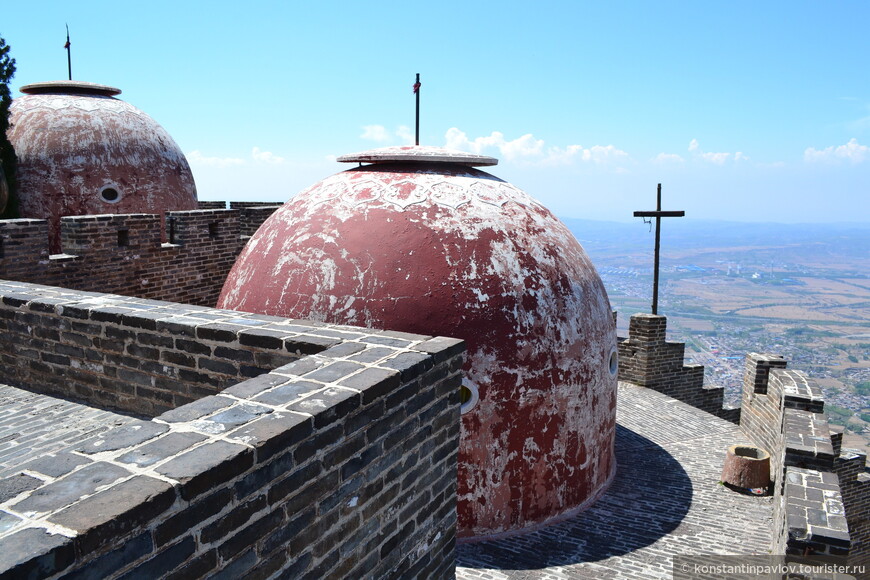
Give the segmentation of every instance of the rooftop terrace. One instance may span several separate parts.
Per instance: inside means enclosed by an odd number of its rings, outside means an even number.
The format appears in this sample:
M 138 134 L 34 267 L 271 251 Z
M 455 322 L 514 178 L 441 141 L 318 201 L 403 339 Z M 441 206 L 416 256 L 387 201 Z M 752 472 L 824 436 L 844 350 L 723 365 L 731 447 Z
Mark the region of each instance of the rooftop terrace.
M 652 390 L 625 383 L 619 383 L 616 444 L 617 474 L 609 489 L 589 509 L 568 520 L 534 532 L 515 537 L 458 546 L 458 580 L 515 580 L 537 578 L 645 578 L 672 578 L 671 556 L 701 554 L 769 554 L 772 537 L 773 498 L 744 495 L 730 490 L 719 483 L 727 446 L 750 443 L 736 425 Z
M 302 577 L 453 577 L 464 579 L 568 578 L 670 578 L 673 557 L 707 554 L 848 556 L 850 564 L 868 564 L 870 476 L 862 453 L 841 449 L 841 433 L 827 428 L 816 384 L 776 355 L 748 355 L 740 426 L 651 388 L 619 383 L 616 444 L 618 467 L 613 483 L 589 509 L 572 518 L 527 534 L 454 547 L 459 373 L 464 345 L 458 340 L 298 321 L 0 280 L 0 576 L 49 578 L 68 573 L 105 577 Z M 770 451 L 777 482 L 773 498 L 738 494 L 718 484 L 727 447 L 752 443 Z M 624 350 L 649 367 L 647 374 L 663 373 L 661 349 L 678 363 L 659 387 L 679 384 L 678 394 L 707 407 L 709 389 L 698 383 L 704 398 L 692 397 L 681 361 L 664 337 L 664 321 L 645 315 L 640 321 L 659 333 L 639 333 Z M 64 400 L 75 396 L 123 411 L 117 414 Z M 61 396 L 39 395 L 2 384 L 30 385 Z

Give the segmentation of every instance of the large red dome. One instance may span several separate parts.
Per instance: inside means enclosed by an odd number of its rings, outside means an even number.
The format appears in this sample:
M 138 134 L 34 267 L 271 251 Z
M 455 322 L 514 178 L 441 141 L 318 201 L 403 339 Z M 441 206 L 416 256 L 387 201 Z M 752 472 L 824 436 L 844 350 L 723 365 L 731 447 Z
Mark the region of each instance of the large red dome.
M 193 177 L 184 155 L 168 133 L 150 117 L 135 107 L 114 97 L 122 91 L 113 87 L 75 81 L 55 81 L 28 85 L 20 89 L 25 93 L 11 104 L 8 136 L 17 156 L 17 193 L 20 217 L 48 219 L 53 251 L 59 249 L 59 218 L 67 215 L 138 213 L 161 213 L 172 210 L 192 210 L 197 208 L 197 196 Z
M 459 537 L 478 536 L 520 530 L 562 516 L 590 501 L 607 486 L 615 468 L 613 452 L 616 392 L 615 325 L 604 287 L 586 253 L 565 226 L 542 205 L 517 188 L 469 165 L 494 164 L 494 159 L 431 148 L 413 147 L 378 150 L 339 159 L 372 163 L 334 175 L 297 194 L 263 224 L 247 244 L 224 285 L 217 307 L 331 322 L 462 338 L 467 342 L 466 378 L 474 396 L 462 418 L 458 489 Z

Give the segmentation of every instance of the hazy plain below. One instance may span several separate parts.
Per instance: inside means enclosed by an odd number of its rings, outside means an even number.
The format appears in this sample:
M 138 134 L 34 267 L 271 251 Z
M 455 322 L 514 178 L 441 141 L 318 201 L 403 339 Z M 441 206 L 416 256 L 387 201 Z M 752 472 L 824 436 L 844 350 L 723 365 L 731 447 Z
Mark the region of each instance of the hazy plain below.
M 686 342 L 686 361 L 705 364 L 707 383 L 726 386 L 726 400 L 738 404 L 745 356 L 748 352 L 773 353 L 787 358 L 790 367 L 806 371 L 822 386 L 831 423 L 846 425 L 848 446 L 865 448 L 870 440 L 870 223 L 808 224 L 742 223 L 692 220 L 687 217 L 662 219 L 659 313 L 668 316 L 669 339 Z M 619 336 L 626 336 L 630 314 L 651 311 L 654 226 L 639 218 L 632 223 L 563 219 L 589 254 L 605 284 L 613 308 L 618 311 Z

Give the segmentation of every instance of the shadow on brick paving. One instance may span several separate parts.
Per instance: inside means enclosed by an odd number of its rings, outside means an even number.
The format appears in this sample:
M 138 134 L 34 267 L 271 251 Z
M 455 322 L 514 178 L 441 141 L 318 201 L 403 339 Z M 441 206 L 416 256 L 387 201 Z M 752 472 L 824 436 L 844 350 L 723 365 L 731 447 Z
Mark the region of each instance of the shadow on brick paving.
M 649 545 L 676 529 L 688 511 L 693 495 L 691 480 L 679 462 L 664 449 L 652 441 L 625 427 L 617 424 L 616 441 L 617 473 L 609 489 L 588 509 L 568 520 L 533 532 L 514 537 L 459 545 L 457 565 L 461 567 L 509 570 L 527 570 L 597 561 L 631 552 Z

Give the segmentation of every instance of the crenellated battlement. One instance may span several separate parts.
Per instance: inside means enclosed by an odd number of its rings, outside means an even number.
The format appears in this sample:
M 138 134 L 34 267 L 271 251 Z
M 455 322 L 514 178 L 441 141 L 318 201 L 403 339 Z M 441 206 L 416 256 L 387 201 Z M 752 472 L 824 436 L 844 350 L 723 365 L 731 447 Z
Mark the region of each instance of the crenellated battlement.
M 90 256 L 118 249 L 122 251 L 144 251 L 150 248 L 158 248 L 161 243 L 161 217 L 153 214 L 107 214 L 103 215 L 69 216 L 61 219 L 61 253 L 80 256 Z
M 246 240 L 278 206 L 235 202 L 236 207 L 227 210 L 223 202 L 203 202 L 204 209 L 168 212 L 163 216 L 152 214 L 118 214 L 71 216 L 61 218 L 61 253 L 49 254 L 48 221 L 32 219 L 0 220 L 0 278 L 84 290 L 101 291 L 146 298 L 170 300 L 199 305 L 214 305 L 227 275 Z
M 666 316 L 638 314 L 631 317 L 628 338 L 619 339 L 619 380 L 652 389 L 716 415 L 739 423 L 741 429 L 752 442 L 770 454 L 774 501 L 774 542 L 771 553 L 801 556 L 812 554 L 847 558 L 850 565 L 870 565 L 870 478 L 864 452 L 842 448 L 842 430 L 829 425 L 824 409 L 824 395 L 818 384 L 804 372 L 787 368 L 787 360 L 775 355 L 753 353 L 747 354 L 741 408 L 722 409 L 722 389 L 703 385 L 703 365 L 683 365 L 684 343 L 666 341 Z
M 18 219 L 0 220 L 0 265 L 12 265 L 13 261 L 26 260 L 33 260 L 38 261 L 47 260 L 49 255 L 48 232 L 48 224 L 46 220 L 26 219 Z
M 742 401 L 741 428 L 755 443 L 770 454 L 774 494 L 775 553 L 798 555 L 816 554 L 847 557 L 850 565 L 867 565 L 870 561 L 870 475 L 867 471 L 866 455 L 856 450 L 842 448 L 842 429 L 831 426 L 824 411 L 824 395 L 817 382 L 802 371 L 787 369 L 786 360 L 774 355 L 750 353 L 747 358 Z

